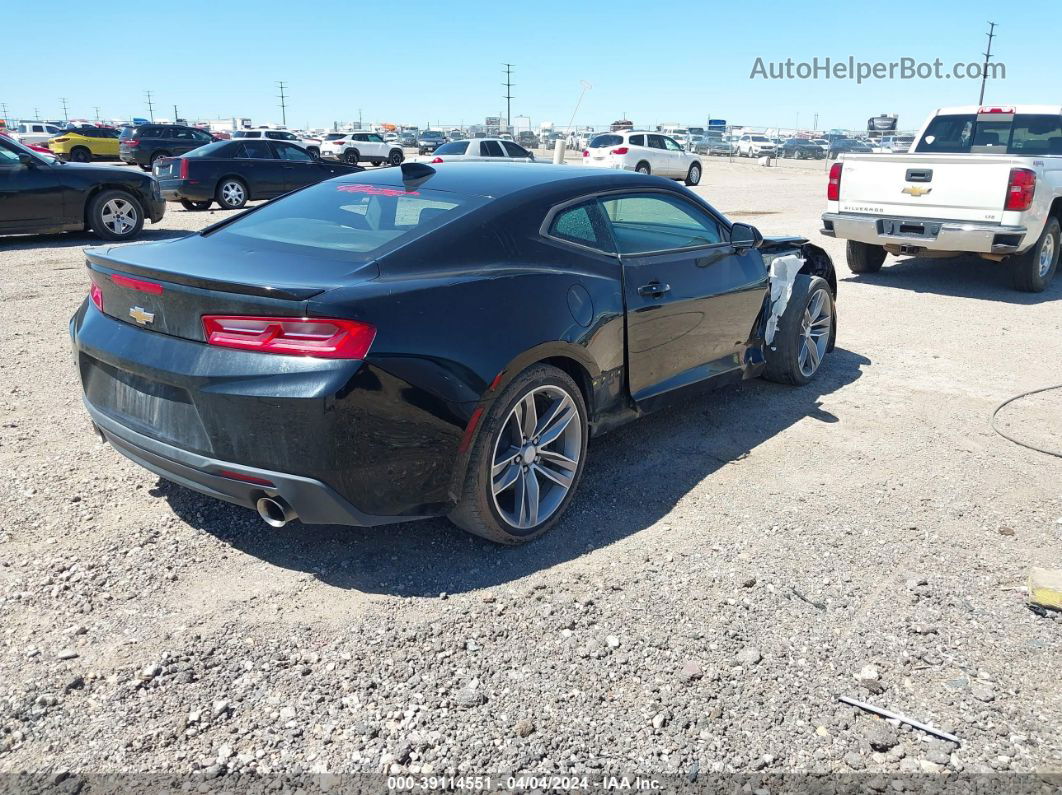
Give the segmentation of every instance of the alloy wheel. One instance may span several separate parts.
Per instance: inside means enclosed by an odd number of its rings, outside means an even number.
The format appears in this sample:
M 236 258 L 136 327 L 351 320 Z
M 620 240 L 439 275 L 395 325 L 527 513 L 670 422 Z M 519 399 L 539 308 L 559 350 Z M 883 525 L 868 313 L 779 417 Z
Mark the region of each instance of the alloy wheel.
M 801 325 L 801 345 L 797 362 L 802 374 L 808 378 L 817 371 L 825 354 L 832 326 L 832 318 L 825 290 L 820 289 L 814 295 L 805 310 Z
M 572 486 L 578 470 L 582 447 L 582 430 L 577 406 L 571 396 L 561 387 L 547 385 L 530 390 L 514 407 L 501 427 L 493 452 L 491 476 L 494 505 L 501 518 L 514 528 L 530 529 L 544 522 L 558 510 Z
M 229 206 L 238 206 L 244 201 L 245 193 L 243 186 L 237 182 L 228 182 L 223 185 L 221 191 L 222 200 Z
M 1051 234 L 1047 234 L 1041 247 L 1039 257 L 1039 275 L 1041 278 L 1046 277 L 1054 262 L 1055 254 L 1055 237 Z
M 138 216 L 136 207 L 129 201 L 119 198 L 114 198 L 104 204 L 101 213 L 101 219 L 104 226 L 113 234 L 117 236 L 124 236 L 133 230 L 137 224 Z

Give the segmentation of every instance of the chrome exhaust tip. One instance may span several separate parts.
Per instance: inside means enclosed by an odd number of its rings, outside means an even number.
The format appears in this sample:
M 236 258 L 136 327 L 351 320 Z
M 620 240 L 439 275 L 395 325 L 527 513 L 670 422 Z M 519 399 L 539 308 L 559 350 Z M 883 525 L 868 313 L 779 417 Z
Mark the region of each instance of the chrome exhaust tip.
M 286 501 L 279 497 L 261 497 L 255 505 L 261 518 L 272 527 L 281 528 L 297 517 L 296 513 Z

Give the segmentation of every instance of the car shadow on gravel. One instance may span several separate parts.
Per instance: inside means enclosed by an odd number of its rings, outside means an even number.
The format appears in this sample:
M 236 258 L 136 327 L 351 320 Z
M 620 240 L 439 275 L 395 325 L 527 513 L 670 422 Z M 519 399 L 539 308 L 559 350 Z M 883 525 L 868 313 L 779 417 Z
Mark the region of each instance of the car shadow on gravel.
M 125 245 L 143 242 L 154 242 L 184 237 L 194 234 L 194 230 L 153 229 L 145 229 L 135 239 L 122 244 L 103 240 L 89 232 L 74 232 L 43 235 L 32 235 L 14 236 L 0 239 L 0 251 L 12 251 L 42 249 L 57 249 L 73 247 L 86 247 L 106 245 Z
M 1022 305 L 1034 305 L 1062 298 L 1062 276 L 1057 276 L 1043 293 L 1031 293 L 1018 291 L 1012 286 L 1010 268 L 1006 263 L 997 263 L 970 256 L 959 256 L 946 258 L 888 258 L 882 270 L 873 274 L 848 275 L 844 280 L 910 290 L 919 293 L 930 293 L 965 298 L 996 301 Z
M 237 550 L 283 568 L 307 572 L 328 585 L 370 593 L 415 596 L 465 592 L 516 580 L 621 540 L 663 519 L 694 486 L 722 467 L 740 460 L 751 450 L 807 417 L 831 424 L 839 419 L 821 408 L 821 398 L 854 382 L 871 361 L 858 354 L 838 348 L 813 383 L 797 388 L 755 380 L 641 419 L 591 442 L 586 470 L 579 491 L 563 520 L 546 536 L 523 547 L 503 548 L 460 531 L 443 518 L 372 528 L 303 525 L 296 520 L 280 530 L 269 529 L 253 511 L 208 498 L 161 479 L 152 494 L 165 497 L 182 520 L 219 538 Z

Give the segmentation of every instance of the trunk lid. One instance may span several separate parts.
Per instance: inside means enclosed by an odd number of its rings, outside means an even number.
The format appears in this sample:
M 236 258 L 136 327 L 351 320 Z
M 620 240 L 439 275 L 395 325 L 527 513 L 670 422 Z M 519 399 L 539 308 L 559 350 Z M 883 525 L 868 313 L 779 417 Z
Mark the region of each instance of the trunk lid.
M 1019 158 L 971 154 L 935 155 L 905 154 L 849 155 L 844 157 L 840 191 L 839 212 L 866 213 L 915 218 L 986 222 L 1001 222 L 1011 168 L 1023 166 Z
M 376 262 L 348 263 L 341 269 L 332 261 L 327 268 L 312 260 L 294 262 L 266 252 L 245 250 L 213 240 L 208 242 L 196 235 L 170 242 L 85 249 L 90 278 L 102 300 L 104 313 L 114 318 L 149 330 L 197 341 L 205 340 L 202 315 L 304 316 L 308 299 L 327 290 L 378 277 Z

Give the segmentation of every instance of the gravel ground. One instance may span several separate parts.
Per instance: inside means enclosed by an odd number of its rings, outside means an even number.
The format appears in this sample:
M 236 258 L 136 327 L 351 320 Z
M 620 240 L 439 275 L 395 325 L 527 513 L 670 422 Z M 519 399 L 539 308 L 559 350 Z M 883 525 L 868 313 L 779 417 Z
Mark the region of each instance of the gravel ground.
M 787 163 L 775 169 L 712 160 L 700 191 L 725 212 L 771 233 L 804 233 L 831 251 L 841 275 L 838 347 L 813 385 L 794 389 L 758 381 L 655 415 L 593 442 L 582 490 L 554 533 L 526 548 L 503 549 L 462 534 L 443 520 L 363 530 L 299 525 L 271 531 L 256 515 L 162 482 L 96 440 L 83 410 L 65 324 L 87 289 L 80 248 L 94 242 L 88 235 L 7 239 L 0 246 L 5 333 L 0 339 L 0 586 L 0 773 L 160 772 L 208 780 L 250 773 L 385 771 L 417 774 L 596 771 L 658 773 L 877 771 L 881 773 L 1062 770 L 1061 619 L 1028 610 L 1022 588 L 1029 565 L 1059 566 L 1062 528 L 1062 462 L 1012 444 L 989 430 L 989 413 L 1007 396 L 1062 380 L 1062 278 L 1040 295 L 1012 292 L 1004 268 L 975 260 L 901 261 L 870 277 L 852 277 L 844 266 L 842 246 L 817 235 L 825 182 L 822 163 Z M 1000 417 L 1009 432 L 1043 445 L 1062 446 L 1062 395 L 1050 393 L 1010 405 Z M 961 747 L 839 704 L 839 694 L 870 701 L 956 733 Z M 143 237 L 159 241 L 203 226 L 222 215 L 171 208 Z

